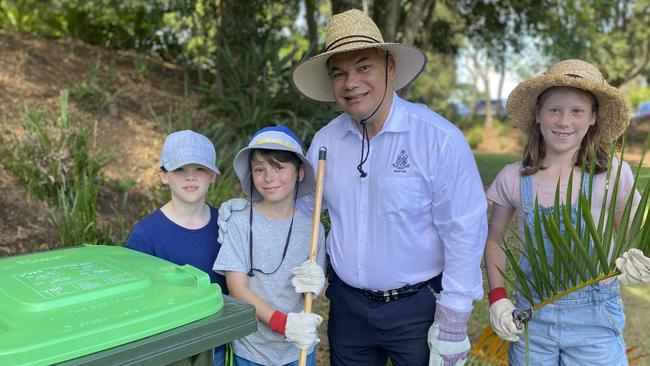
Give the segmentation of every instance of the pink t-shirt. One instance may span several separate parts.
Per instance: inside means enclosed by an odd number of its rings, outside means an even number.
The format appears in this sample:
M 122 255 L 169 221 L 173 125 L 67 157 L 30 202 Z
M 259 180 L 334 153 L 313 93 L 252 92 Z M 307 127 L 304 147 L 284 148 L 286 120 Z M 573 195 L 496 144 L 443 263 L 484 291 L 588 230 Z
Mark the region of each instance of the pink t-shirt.
M 520 188 L 522 163 L 518 162 L 505 166 L 499 173 L 487 191 L 487 199 L 503 207 L 516 209 L 516 214 L 518 225 L 518 231 L 520 238 L 524 238 L 524 215 Z M 616 203 L 616 214 L 618 218 L 622 215 L 634 181 L 634 177 L 630 165 L 623 161 Z M 606 173 L 596 174 L 593 188 L 591 213 L 597 226 L 605 193 Z M 533 198 L 537 198 L 540 206 L 547 207 L 553 206 L 557 184 L 543 184 L 535 179 L 537 174 L 533 174 Z M 574 179 L 572 195 L 572 204 L 576 204 L 580 185 L 581 170 L 577 169 L 574 173 Z M 619 159 L 613 159 L 612 170 L 610 181 L 610 188 L 608 194 L 608 208 L 611 198 L 614 178 L 619 166 Z M 560 201 L 565 200 L 568 183 L 560 186 Z M 635 191 L 635 204 L 633 208 L 637 206 L 640 199 L 639 193 Z

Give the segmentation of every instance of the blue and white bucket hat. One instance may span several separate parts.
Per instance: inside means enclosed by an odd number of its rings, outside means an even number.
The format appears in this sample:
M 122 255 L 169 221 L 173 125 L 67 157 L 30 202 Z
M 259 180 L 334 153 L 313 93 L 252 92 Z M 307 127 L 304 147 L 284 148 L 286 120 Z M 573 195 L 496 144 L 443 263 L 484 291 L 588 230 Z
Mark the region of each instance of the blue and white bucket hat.
M 290 129 L 284 126 L 270 126 L 262 129 L 254 134 L 248 146 L 240 150 L 236 155 L 234 161 L 234 169 L 240 181 L 241 186 L 246 195 L 250 195 L 251 189 L 251 173 L 249 163 L 251 150 L 256 149 L 279 150 L 293 152 L 300 159 L 304 166 L 304 178 L 300 183 L 298 189 L 297 196 L 300 197 L 313 193 L 314 189 L 315 181 L 314 171 L 303 150 L 301 141 Z M 253 186 L 253 197 L 248 197 L 255 201 L 259 200 L 263 197 Z
M 160 164 L 168 171 L 173 171 L 183 166 L 190 164 L 197 164 L 207 168 L 219 175 L 220 171 L 216 166 L 216 151 L 214 146 L 210 139 L 203 135 L 190 130 L 184 130 L 170 133 L 166 138 L 160 156 Z

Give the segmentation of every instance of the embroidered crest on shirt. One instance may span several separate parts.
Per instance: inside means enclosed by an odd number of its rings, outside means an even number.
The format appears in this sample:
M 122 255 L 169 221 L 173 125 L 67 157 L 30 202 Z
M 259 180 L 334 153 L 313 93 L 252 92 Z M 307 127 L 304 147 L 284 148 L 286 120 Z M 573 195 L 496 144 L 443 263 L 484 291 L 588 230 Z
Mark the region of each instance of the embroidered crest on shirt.
M 392 166 L 394 169 L 394 173 L 407 173 L 406 169 L 411 166 L 408 162 L 408 155 L 405 150 L 401 150 Z

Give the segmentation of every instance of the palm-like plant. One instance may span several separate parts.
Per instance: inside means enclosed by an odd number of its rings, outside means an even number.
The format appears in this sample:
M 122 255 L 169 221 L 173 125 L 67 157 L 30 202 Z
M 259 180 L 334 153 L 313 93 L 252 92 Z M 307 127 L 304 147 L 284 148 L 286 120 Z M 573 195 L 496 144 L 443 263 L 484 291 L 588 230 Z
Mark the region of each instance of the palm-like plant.
M 562 204 L 560 200 L 559 182 L 556 192 L 552 212 L 540 214 L 536 200 L 534 211 L 534 226 L 532 230 L 527 227 L 520 247 L 503 245 L 507 260 L 513 270 L 511 274 L 499 269 L 505 280 L 530 302 L 535 310 L 565 295 L 602 280 L 618 275 L 615 260 L 624 252 L 632 248 L 640 249 L 646 256 L 650 255 L 650 226 L 648 222 L 650 187 L 650 179 L 640 191 L 642 197 L 636 206 L 634 193 L 629 195 L 620 222 L 620 226 L 617 230 L 614 224 L 620 178 L 623 164 L 619 164 L 617 169 L 612 168 L 615 153 L 611 155 L 606 174 L 605 197 L 612 196 L 609 205 L 604 198 L 599 217 L 594 218 L 591 211 L 592 203 L 592 192 L 587 193 L 580 189 L 576 204 L 577 218 L 572 224 L 572 190 L 568 189 Z M 518 265 L 518 260 L 521 255 L 530 262 L 531 274 L 526 274 Z M 642 165 L 643 157 L 636 170 L 632 192 L 638 189 L 637 184 Z M 547 253 L 542 236 L 545 230 L 552 248 L 552 253 Z M 585 169 L 591 170 L 589 187 L 593 179 L 593 166 Z M 573 187 L 573 174 L 569 179 L 568 186 Z M 644 147 L 644 155 L 648 145 L 649 138 Z M 623 160 L 623 149 L 619 160 Z M 583 173 L 582 179 L 587 179 Z

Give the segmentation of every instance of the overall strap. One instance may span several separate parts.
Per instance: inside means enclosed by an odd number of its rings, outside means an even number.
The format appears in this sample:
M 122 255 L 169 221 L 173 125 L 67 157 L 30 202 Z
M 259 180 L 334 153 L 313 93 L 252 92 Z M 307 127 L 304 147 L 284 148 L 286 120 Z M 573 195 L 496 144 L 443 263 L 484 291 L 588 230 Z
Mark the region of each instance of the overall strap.
M 582 183 L 581 188 L 584 193 L 585 193 L 588 197 L 592 189 L 595 184 L 595 176 L 594 178 L 591 185 L 589 184 L 590 178 L 591 177 L 589 173 L 590 172 L 585 172 L 582 179 Z
M 524 217 L 527 224 L 532 224 L 533 211 L 535 202 L 534 200 L 533 187 L 533 182 L 532 175 L 525 176 L 520 176 L 520 186 L 522 207 L 524 211 Z

